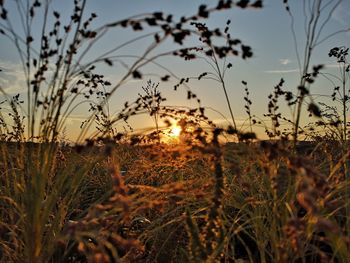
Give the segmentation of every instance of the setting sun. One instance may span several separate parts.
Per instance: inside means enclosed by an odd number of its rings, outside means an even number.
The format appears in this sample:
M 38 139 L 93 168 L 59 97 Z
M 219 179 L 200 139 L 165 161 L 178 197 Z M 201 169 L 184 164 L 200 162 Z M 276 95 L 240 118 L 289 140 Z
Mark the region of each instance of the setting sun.
M 172 137 L 179 137 L 180 134 L 182 129 L 180 128 L 182 127 L 176 126 L 174 127 L 170 130 L 169 135 Z

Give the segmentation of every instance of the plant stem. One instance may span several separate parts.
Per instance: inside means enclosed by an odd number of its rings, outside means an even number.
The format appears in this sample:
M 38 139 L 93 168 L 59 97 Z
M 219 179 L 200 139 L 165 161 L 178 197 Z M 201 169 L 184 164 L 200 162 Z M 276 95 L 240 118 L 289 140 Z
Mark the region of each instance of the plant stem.
M 343 104 L 343 138 L 345 143 L 346 143 L 347 137 L 347 120 L 346 111 L 347 113 L 346 105 L 348 98 L 346 94 L 346 66 L 344 63 L 342 75 L 342 80 L 343 98 L 342 102 Z
M 225 82 L 223 76 L 219 67 L 219 65 L 217 59 L 215 55 L 215 52 L 213 52 L 213 56 L 214 62 L 215 65 L 217 70 L 218 76 L 222 85 L 222 87 L 224 91 L 226 101 L 228 106 L 232 121 L 233 126 L 236 131 L 237 131 L 237 126 L 234 117 L 230 102 L 226 88 Z

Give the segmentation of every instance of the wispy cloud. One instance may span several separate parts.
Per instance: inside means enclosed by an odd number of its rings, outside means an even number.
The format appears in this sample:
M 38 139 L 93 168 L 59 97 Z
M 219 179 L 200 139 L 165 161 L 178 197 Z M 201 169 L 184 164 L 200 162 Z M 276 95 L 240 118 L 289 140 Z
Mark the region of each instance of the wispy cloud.
M 285 70 L 268 70 L 263 72 L 268 73 L 275 74 L 288 73 L 292 73 L 299 72 L 299 69 L 287 69 Z
M 278 62 L 282 65 L 282 69 L 272 70 L 265 70 L 264 73 L 276 74 L 291 73 L 299 72 L 299 69 L 296 68 L 292 69 L 285 69 L 284 66 L 286 66 L 292 63 L 292 60 L 287 58 L 282 58 L 278 60 L 280 61 Z
M 341 66 L 339 64 L 335 63 L 333 64 L 325 64 L 324 67 L 327 68 L 338 68 Z
M 87 120 L 88 116 L 84 115 L 71 114 L 71 115 L 67 117 L 67 121 L 69 122 L 70 125 L 73 122 L 81 122 Z
M 292 73 L 299 72 L 299 69 L 295 68 L 293 69 L 287 69 L 283 70 L 285 69 L 277 70 L 267 70 L 263 72 L 265 73 L 275 74 Z M 327 69 L 339 68 L 339 64 L 335 63 L 331 63 L 329 64 L 324 64 L 324 68 L 326 69 L 329 68 Z
M 281 59 L 279 60 L 280 64 L 285 65 L 287 65 L 291 63 L 292 61 L 290 59 L 284 58 L 286 59 Z
M 0 67 L 2 71 L 0 73 L 0 87 L 8 94 L 21 93 L 26 91 L 25 82 L 25 77 L 22 68 L 23 67 L 19 64 L 7 61 L 0 61 Z
M 218 119 L 214 119 L 213 121 L 216 125 L 223 126 L 232 125 L 231 120 L 222 118 L 216 118 Z M 243 127 L 245 125 L 249 125 L 247 121 L 248 118 L 235 118 L 236 125 Z

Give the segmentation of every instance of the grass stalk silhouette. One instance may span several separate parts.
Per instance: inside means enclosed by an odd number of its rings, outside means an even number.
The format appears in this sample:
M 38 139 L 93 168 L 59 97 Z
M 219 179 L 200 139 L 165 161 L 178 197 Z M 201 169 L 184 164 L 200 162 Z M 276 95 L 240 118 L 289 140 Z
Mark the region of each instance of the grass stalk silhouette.
M 345 32 L 350 30 L 349 28 L 342 29 L 334 32 L 322 38 L 321 37 L 324 28 L 328 23 L 337 7 L 341 4 L 342 0 L 332 2 L 332 3 L 320 0 L 308 1 L 303 1 L 305 17 L 305 43 L 302 64 L 301 61 L 297 41 L 297 36 L 294 29 L 295 23 L 295 19 L 288 0 L 284 0 L 285 8 L 291 19 L 291 29 L 299 67 L 300 71 L 300 80 L 299 84 L 296 104 L 293 113 L 293 136 L 294 144 L 296 144 L 298 139 L 298 133 L 300 126 L 301 116 L 303 104 L 306 97 L 309 97 L 311 100 L 310 104 L 313 105 L 312 97 L 308 95 L 310 94 L 310 84 L 313 82 L 308 77 L 310 73 L 310 64 L 313 53 L 316 47 L 326 40 L 335 35 L 345 31 Z M 308 5 L 312 8 L 307 8 Z M 325 9 L 329 7 L 329 10 Z

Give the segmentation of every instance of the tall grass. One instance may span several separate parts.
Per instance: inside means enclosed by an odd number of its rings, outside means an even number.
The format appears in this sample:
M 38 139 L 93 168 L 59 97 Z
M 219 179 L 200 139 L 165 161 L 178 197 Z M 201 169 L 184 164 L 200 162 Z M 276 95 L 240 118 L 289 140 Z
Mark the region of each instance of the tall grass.
M 322 140 L 298 144 L 301 109 L 306 97 L 312 99 L 308 109 L 315 115 L 326 118 L 313 101 L 308 86 L 319 74 L 321 67 L 317 66 L 309 73 L 311 53 L 320 40 L 317 28 L 323 1 L 314 1 L 307 33 L 308 38 L 300 85 L 296 100 L 290 91 L 283 90 L 283 80 L 276 86 L 268 107 L 273 130 L 267 134 L 284 140 L 258 141 L 253 132 L 254 125 L 258 123 L 252 115 L 247 83 L 243 81 L 246 93 L 245 99 L 250 131 L 246 133 L 238 129 L 228 95 L 225 80 L 226 70 L 232 66 L 224 58 L 233 55 L 246 59 L 252 56 L 251 48 L 232 38 L 226 31 L 212 30 L 198 20 L 208 18 L 213 12 L 234 8 L 262 8 L 262 1 L 220 1 L 212 8 L 200 5 L 196 14 L 175 21 L 172 16 L 157 12 L 115 21 L 96 28 L 92 25 L 98 14 L 85 14 L 87 0 L 75 0 L 70 18 L 64 22 L 60 13 L 50 9 L 50 1 L 14 1 L 23 28 L 24 36 L 13 27 L 11 10 L 1 1 L 1 34 L 10 39 L 18 51 L 26 80 L 26 97 L 23 101 L 20 95 L 10 96 L 1 88 L 5 101 L 1 102 L 0 123 L 1 142 L 0 169 L 0 262 L 347 262 L 349 257 L 349 184 L 346 105 L 348 99 L 345 90 L 347 66 L 342 64 L 343 93 L 339 92 L 343 113 L 341 138 L 332 140 L 315 130 L 315 138 Z M 223 90 L 232 120 L 230 127 L 218 127 L 207 116 L 198 96 L 191 91 L 188 78 L 181 78 L 157 62 L 160 57 L 171 55 L 188 60 L 199 58 L 206 60 L 214 71 L 201 74 L 197 80 L 209 78 L 218 82 Z M 182 87 L 187 88 L 187 100 L 196 99 L 198 108 L 174 107 L 162 104 L 165 100 L 157 86 L 150 81 L 135 101 L 125 103 L 121 111 L 111 115 L 109 104 L 113 94 L 129 80 L 143 78 L 142 68 L 151 62 L 167 72 L 160 80 L 177 79 L 175 89 Z M 143 33 L 89 61 L 84 60 L 94 46 L 111 28 L 124 27 Z M 89 115 L 84 123 L 75 145 L 60 144 L 59 140 L 69 116 L 82 104 L 90 105 Z M 140 114 L 148 114 L 154 119 L 155 130 L 147 134 L 123 133 L 116 129 L 116 125 Z M 283 95 L 295 111 L 291 122 L 293 144 L 279 132 L 278 98 Z M 118 54 L 119 48 L 148 37 L 152 38 L 151 44 L 129 65 L 123 64 Z M 127 67 L 123 76 L 114 84 L 95 71 L 100 62 L 112 67 L 117 62 Z M 179 141 L 164 143 L 161 121 L 168 127 L 175 121 L 182 129 Z M 169 38 L 176 46 L 171 52 L 153 53 Z M 35 40 L 31 25 L 38 18 L 42 26 L 40 38 Z M 202 37 L 198 46 L 185 47 L 185 40 L 192 36 Z M 151 33 L 143 32 L 144 27 L 155 29 Z M 339 51 L 344 49 L 333 50 L 332 55 L 339 56 Z M 284 0 L 287 10 L 293 19 L 288 3 Z M 337 0 L 329 14 L 339 5 Z

